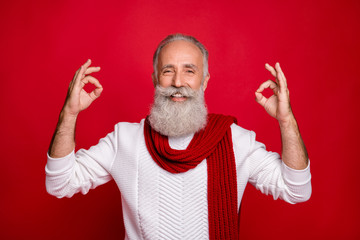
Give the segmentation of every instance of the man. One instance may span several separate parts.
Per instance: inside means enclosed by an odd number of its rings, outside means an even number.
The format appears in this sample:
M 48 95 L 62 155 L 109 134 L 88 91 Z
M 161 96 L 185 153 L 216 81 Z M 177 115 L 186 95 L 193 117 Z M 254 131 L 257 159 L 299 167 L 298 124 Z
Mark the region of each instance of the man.
M 248 181 L 262 192 L 292 203 L 306 201 L 311 195 L 310 173 L 307 153 L 299 132 L 298 127 L 290 106 L 289 95 L 285 77 L 278 63 L 273 67 L 266 63 L 265 67 L 273 76 L 276 82 L 269 80 L 262 83 L 256 93 L 256 100 L 270 115 L 278 120 L 281 132 L 282 148 L 282 160 L 278 154 L 266 151 L 265 146 L 255 140 L 255 134 L 238 126 L 235 118 L 216 114 L 208 114 L 204 101 L 204 95 L 210 76 L 208 72 L 208 53 L 204 46 L 193 37 L 180 34 L 167 36 L 159 45 L 154 55 L 154 72 L 152 76 L 155 89 L 154 102 L 149 116 L 138 123 L 118 123 L 112 132 L 88 150 L 81 149 L 75 153 L 75 127 L 78 114 L 89 106 L 102 93 L 102 85 L 89 74 L 100 71 L 100 67 L 91 67 L 90 59 L 77 71 L 70 86 L 48 154 L 48 161 L 46 167 L 46 184 L 48 192 L 58 197 L 69 197 L 80 191 L 84 194 L 90 189 L 114 179 L 121 192 L 124 220 L 127 239 L 234 239 L 238 238 L 237 215 L 245 187 Z M 89 94 L 82 88 L 88 83 L 94 84 L 97 88 Z M 266 98 L 261 94 L 266 87 L 272 89 L 274 93 L 270 98 Z

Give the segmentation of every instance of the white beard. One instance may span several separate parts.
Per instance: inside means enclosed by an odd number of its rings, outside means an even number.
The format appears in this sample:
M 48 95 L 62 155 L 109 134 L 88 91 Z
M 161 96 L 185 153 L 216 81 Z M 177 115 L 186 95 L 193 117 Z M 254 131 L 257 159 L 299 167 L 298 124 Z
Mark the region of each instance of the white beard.
M 171 137 L 178 137 L 198 132 L 206 126 L 207 120 L 207 108 L 204 99 L 204 92 L 202 86 L 197 92 L 188 87 L 170 87 L 164 88 L 158 85 L 156 86 L 154 100 L 149 117 L 149 123 L 153 129 L 163 135 Z M 173 101 L 170 96 L 177 93 L 187 98 L 185 101 L 179 102 Z

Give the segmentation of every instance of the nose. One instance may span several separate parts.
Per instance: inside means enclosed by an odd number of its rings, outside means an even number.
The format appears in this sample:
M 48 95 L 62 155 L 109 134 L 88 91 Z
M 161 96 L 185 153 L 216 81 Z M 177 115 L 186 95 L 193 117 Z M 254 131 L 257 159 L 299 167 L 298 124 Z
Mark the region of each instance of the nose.
M 175 73 L 173 79 L 172 85 L 175 87 L 179 87 L 183 86 L 183 82 L 182 77 L 180 73 Z

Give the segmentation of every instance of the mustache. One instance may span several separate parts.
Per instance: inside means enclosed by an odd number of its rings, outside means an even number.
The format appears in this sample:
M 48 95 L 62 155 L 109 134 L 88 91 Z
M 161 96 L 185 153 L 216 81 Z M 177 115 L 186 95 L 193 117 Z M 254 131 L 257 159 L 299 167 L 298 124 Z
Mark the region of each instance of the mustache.
M 186 86 L 178 87 L 170 86 L 165 88 L 158 85 L 156 87 L 157 89 L 159 94 L 165 96 L 165 97 L 169 97 L 175 94 L 180 94 L 185 97 L 193 97 L 196 95 L 197 91 L 192 89 L 191 88 Z

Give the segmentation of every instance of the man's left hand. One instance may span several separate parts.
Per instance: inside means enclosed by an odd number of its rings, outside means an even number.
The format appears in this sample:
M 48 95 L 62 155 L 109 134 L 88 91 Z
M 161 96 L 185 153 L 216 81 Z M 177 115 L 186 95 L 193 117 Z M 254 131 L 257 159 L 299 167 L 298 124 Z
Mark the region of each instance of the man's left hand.
M 256 101 L 262 106 L 263 106 L 269 115 L 275 118 L 281 123 L 286 123 L 294 117 L 292 111 L 290 103 L 289 92 L 287 86 L 287 82 L 285 76 L 280 67 L 280 63 L 276 63 L 275 68 L 268 64 L 265 64 L 265 68 L 275 77 L 275 81 L 269 80 L 261 84 L 255 93 L 256 97 Z M 273 91 L 273 95 L 267 98 L 261 93 L 268 88 L 269 88 Z

